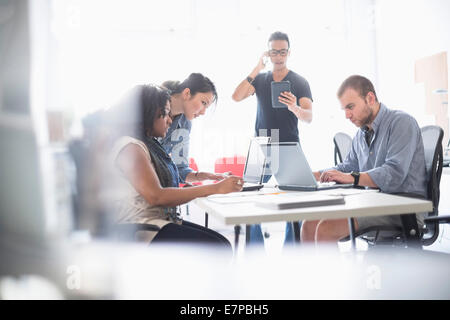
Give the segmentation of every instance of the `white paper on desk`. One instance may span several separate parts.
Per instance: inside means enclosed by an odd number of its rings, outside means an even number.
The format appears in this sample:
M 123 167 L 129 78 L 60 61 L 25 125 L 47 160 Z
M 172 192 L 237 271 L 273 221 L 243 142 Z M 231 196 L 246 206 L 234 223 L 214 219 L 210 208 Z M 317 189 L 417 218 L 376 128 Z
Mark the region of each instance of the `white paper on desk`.
M 248 192 L 243 193 L 229 194 L 229 196 L 209 196 L 207 197 L 209 201 L 212 201 L 216 203 L 225 204 L 241 203 L 250 202 L 255 202 L 262 199 L 262 198 L 275 196 L 284 194 L 284 192 L 279 192 L 273 193 L 275 192 L 266 193 L 256 192 L 252 193 Z
M 311 195 L 293 196 L 295 195 L 271 196 L 266 196 L 266 197 L 257 199 L 255 205 L 263 208 L 278 210 L 299 208 L 324 206 L 331 205 L 337 205 L 344 204 L 345 200 L 343 196 L 333 196 L 321 194 L 309 194 Z
M 255 196 L 259 196 L 275 194 L 283 194 L 287 192 L 281 192 L 276 189 L 271 189 L 273 190 L 260 191 L 255 191 L 237 192 L 225 194 L 217 194 L 208 196 L 207 199 L 215 201 L 219 199 L 240 199 L 240 201 L 243 201 L 243 199 L 251 198 Z
M 379 192 L 379 189 L 357 189 L 339 188 L 341 189 L 337 189 L 325 190 L 320 193 L 326 195 L 339 196 L 346 196 L 359 194 L 366 193 L 375 192 Z

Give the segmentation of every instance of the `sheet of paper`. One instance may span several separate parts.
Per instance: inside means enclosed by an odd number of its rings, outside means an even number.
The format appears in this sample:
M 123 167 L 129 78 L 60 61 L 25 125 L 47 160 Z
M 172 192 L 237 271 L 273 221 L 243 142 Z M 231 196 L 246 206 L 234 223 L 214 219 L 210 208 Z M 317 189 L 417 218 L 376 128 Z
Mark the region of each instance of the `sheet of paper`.
M 322 194 L 329 195 L 342 196 L 346 196 L 359 194 L 373 192 L 379 192 L 379 190 L 377 189 L 351 189 L 344 188 L 340 189 L 335 189 L 325 190 L 320 193 Z
M 208 200 L 218 203 L 224 204 L 239 203 L 250 202 L 254 202 L 260 199 L 264 196 L 271 196 L 284 194 L 287 192 L 275 192 L 271 191 L 263 192 L 258 191 L 254 192 L 248 192 L 232 193 L 224 195 L 217 195 L 207 196 Z

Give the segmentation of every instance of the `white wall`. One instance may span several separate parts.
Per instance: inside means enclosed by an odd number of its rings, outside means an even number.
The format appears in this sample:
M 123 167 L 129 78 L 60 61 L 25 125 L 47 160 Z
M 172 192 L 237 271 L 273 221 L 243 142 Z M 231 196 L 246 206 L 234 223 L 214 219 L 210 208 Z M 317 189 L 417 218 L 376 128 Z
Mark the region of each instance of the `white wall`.
M 392 1 L 376 0 L 377 68 L 379 83 L 378 92 L 380 100 L 390 107 L 403 110 L 415 116 L 421 126 L 435 123 L 434 117 L 425 113 L 425 93 L 423 84 L 415 84 L 415 60 L 422 58 L 444 51 L 449 52 L 450 48 L 450 1 L 444 0 L 398 0 Z
M 333 165 L 333 152 L 332 137 L 338 130 L 353 134 L 356 130 L 344 117 L 336 98 L 337 88 L 344 78 L 355 73 L 363 74 L 376 81 L 374 38 L 374 0 L 347 0 L 293 1 L 243 0 L 219 1 L 195 0 L 145 1 L 141 0 L 121 1 L 53 0 L 52 34 L 58 53 L 54 58 L 52 86 L 54 96 L 50 108 L 63 109 L 79 118 L 90 111 L 110 105 L 126 90 L 137 83 L 159 83 L 168 79 L 183 79 L 191 72 L 202 72 L 213 80 L 218 88 L 219 102 L 207 115 L 193 122 L 191 153 L 203 170 L 212 170 L 215 157 L 245 154 L 249 137 L 253 135 L 256 112 L 256 99 L 252 97 L 241 103 L 234 103 L 231 98 L 234 89 L 254 67 L 263 51 L 267 49 L 267 40 L 271 32 L 279 30 L 286 32 L 290 36 L 292 52 L 287 66 L 305 77 L 310 83 L 314 100 L 314 118 L 312 124 L 301 123 L 299 127 L 301 140 L 314 170 Z

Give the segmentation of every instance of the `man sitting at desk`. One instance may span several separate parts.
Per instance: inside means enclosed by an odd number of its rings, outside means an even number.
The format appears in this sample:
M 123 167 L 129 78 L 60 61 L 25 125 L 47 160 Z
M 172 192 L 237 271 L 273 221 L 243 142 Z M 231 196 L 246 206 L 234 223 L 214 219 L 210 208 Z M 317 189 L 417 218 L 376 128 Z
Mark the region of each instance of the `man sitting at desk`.
M 316 179 L 324 182 L 335 181 L 339 183 L 352 183 L 356 186 L 364 186 L 378 188 L 383 192 L 390 193 L 405 193 L 425 197 L 427 193 L 425 160 L 423 143 L 420 129 L 415 119 L 411 116 L 403 112 L 389 109 L 383 104 L 379 102 L 372 83 L 362 76 L 354 75 L 345 80 L 339 88 L 337 95 L 347 119 L 360 128 L 353 139 L 351 149 L 346 159 L 335 167 L 314 173 Z M 308 221 L 303 223 L 301 233 L 302 241 L 335 242 L 341 238 L 349 235 L 348 219 Z M 400 215 L 355 218 L 355 230 L 362 229 L 372 226 L 402 226 Z M 423 217 L 418 217 L 419 226 L 423 225 Z

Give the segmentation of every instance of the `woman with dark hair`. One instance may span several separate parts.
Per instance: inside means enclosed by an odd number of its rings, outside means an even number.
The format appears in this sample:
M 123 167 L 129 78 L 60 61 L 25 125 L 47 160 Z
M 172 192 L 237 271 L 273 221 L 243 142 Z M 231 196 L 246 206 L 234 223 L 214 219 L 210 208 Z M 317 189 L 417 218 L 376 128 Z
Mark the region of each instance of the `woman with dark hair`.
M 165 136 L 172 121 L 169 115 L 170 111 L 169 94 L 167 90 L 153 85 L 142 85 L 134 88 L 124 101 L 107 111 L 106 124 L 114 134 L 110 136 L 111 142 L 111 152 L 109 157 L 114 175 L 113 180 L 119 188 L 117 200 L 118 216 L 117 223 L 124 225 L 149 225 L 158 226 L 160 230 L 151 231 L 139 229 L 134 233 L 135 239 L 147 242 L 190 242 L 215 244 L 230 247 L 228 240 L 216 232 L 196 224 L 181 220 L 177 211 L 177 206 L 188 202 L 196 198 L 218 193 L 227 193 L 241 190 L 243 182 L 241 178 L 233 176 L 214 184 L 189 188 L 178 188 L 179 182 L 178 169 L 157 139 Z
M 185 182 L 189 183 L 206 180 L 222 180 L 224 175 L 205 172 L 194 172 L 189 166 L 189 138 L 192 124 L 191 121 L 201 115 L 205 114 L 206 110 L 212 103 L 217 102 L 217 92 L 215 86 L 211 80 L 199 73 L 191 73 L 188 78 L 183 81 L 166 81 L 161 85 L 170 91 L 171 96 L 170 98 L 172 123 L 166 136 L 159 140 L 168 154 L 170 154 L 178 168 L 180 174 L 181 182 Z

